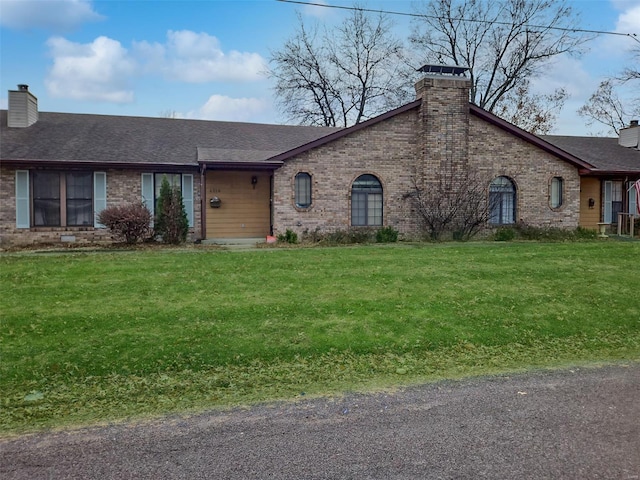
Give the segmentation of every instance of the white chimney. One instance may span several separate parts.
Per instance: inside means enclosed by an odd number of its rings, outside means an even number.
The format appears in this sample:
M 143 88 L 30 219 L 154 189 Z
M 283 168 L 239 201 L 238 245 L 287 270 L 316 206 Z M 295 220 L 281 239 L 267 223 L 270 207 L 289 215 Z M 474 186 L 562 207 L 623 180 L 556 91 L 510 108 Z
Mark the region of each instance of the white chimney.
M 621 129 L 619 135 L 619 139 L 618 144 L 624 147 L 640 149 L 640 126 L 638 120 L 632 120 L 629 127 Z
M 38 113 L 37 98 L 29 92 L 28 85 L 22 84 L 18 84 L 18 90 L 8 91 L 8 127 L 25 128 L 37 122 L 38 118 Z

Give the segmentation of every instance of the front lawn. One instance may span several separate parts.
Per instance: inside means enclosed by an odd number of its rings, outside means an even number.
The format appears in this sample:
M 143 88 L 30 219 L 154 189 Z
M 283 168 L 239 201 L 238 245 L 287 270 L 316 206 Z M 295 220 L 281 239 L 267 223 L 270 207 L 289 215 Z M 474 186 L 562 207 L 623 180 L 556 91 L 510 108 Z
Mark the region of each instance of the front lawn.
M 0 433 L 6 433 L 251 403 L 352 390 L 376 389 L 434 379 L 594 362 L 640 359 L 640 243 L 588 242 L 584 243 L 488 243 L 374 246 L 233 252 L 190 249 L 180 250 L 94 253 L 6 254 L 0 257 L 1 296 Z

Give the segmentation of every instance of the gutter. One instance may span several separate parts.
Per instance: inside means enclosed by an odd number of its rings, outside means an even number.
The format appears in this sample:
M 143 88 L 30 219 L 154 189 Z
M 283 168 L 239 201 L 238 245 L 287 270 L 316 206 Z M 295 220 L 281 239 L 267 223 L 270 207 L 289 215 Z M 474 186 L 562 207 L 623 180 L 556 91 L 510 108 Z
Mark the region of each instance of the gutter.
M 111 162 L 89 161 L 66 161 L 54 160 L 32 159 L 1 159 L 0 164 L 2 166 L 33 167 L 39 168 L 43 167 L 52 168 L 64 168 L 93 169 L 97 168 L 110 169 L 126 169 L 131 170 L 176 172 L 181 171 L 198 169 L 198 164 L 194 163 L 172 163 L 140 162 Z

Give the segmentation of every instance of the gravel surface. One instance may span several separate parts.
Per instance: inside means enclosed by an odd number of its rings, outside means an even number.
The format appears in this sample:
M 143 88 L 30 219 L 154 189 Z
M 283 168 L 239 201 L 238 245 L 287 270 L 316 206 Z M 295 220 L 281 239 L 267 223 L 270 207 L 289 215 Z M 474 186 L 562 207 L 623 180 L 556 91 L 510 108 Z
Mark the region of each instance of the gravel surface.
M 157 421 L 24 436 L 0 441 L 0 479 L 15 479 L 449 479 L 640 479 L 640 363 L 622 365 L 573 369 L 435 383 L 392 392 L 327 399 L 302 399 L 293 403 L 258 406 L 250 409 L 208 413 L 187 417 L 170 417 Z

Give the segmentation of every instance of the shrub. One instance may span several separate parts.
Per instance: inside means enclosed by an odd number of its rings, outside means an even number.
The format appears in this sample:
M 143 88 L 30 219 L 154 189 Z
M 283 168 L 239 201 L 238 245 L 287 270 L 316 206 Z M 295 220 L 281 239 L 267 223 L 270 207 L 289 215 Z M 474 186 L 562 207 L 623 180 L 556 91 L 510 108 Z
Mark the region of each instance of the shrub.
M 377 230 L 376 235 L 376 242 L 381 243 L 386 243 L 397 242 L 398 238 L 398 230 L 397 230 L 391 226 L 387 226 L 381 228 Z
M 157 207 L 155 223 L 155 234 L 160 237 L 164 243 L 171 244 L 177 244 L 185 242 L 188 232 L 188 220 L 182 199 L 182 195 L 180 191 L 177 187 L 171 187 L 165 175 L 162 181 Z
M 284 234 L 279 234 L 277 237 L 278 241 L 284 243 L 293 244 L 297 244 L 298 242 L 298 237 L 297 233 L 289 229 L 287 229 Z
M 143 241 L 152 235 L 151 220 L 151 214 L 147 207 L 141 202 L 108 207 L 98 213 L 98 221 L 109 229 L 117 240 L 122 240 L 128 244 L 134 244 L 140 241 Z
M 363 228 L 353 228 L 345 230 L 338 230 L 322 235 L 317 236 L 319 243 L 331 245 L 359 244 L 370 243 L 375 240 L 375 231 L 367 227 Z
M 588 239 L 595 239 L 598 234 L 595 230 L 578 227 L 575 229 L 567 229 L 556 227 L 537 227 L 529 225 L 520 222 L 515 228 L 519 238 L 525 240 L 548 241 L 572 241 Z
M 495 241 L 510 241 L 514 239 L 515 237 L 515 231 L 513 228 L 509 227 L 504 227 L 496 230 L 494 237 Z

